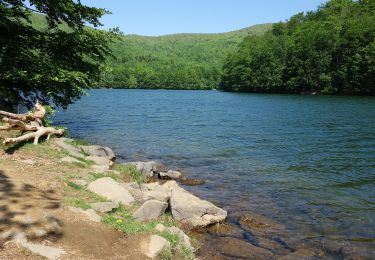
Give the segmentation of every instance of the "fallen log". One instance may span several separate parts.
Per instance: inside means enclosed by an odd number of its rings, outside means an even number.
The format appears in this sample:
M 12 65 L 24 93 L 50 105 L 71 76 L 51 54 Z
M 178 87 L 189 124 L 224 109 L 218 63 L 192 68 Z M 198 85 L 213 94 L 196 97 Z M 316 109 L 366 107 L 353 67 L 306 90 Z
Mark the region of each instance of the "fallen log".
M 12 138 L 5 138 L 3 142 L 4 145 L 8 145 L 29 140 L 34 138 L 34 144 L 37 145 L 40 137 L 47 135 L 47 141 L 51 135 L 64 135 L 64 129 L 58 129 L 51 127 L 47 127 L 43 126 L 43 119 L 46 115 L 46 111 L 44 107 L 37 101 L 35 106 L 34 111 L 23 114 L 16 114 L 5 111 L 0 111 L 0 115 L 5 116 L 1 119 L 5 124 L 2 126 L 0 126 L 0 130 L 6 130 L 4 131 L 13 130 L 19 130 L 23 132 L 29 132 L 18 137 Z

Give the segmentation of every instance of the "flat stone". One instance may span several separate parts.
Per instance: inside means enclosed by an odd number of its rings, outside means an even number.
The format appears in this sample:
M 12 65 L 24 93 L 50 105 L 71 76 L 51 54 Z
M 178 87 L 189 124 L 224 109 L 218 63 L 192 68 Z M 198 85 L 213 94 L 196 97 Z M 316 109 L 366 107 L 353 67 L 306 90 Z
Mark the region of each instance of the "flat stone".
M 116 202 L 97 202 L 99 203 L 94 203 L 90 205 L 92 209 L 93 209 L 99 212 L 104 213 L 112 211 L 114 209 L 119 207 L 119 204 Z
M 64 256 L 65 252 L 63 249 L 47 246 L 37 244 L 26 242 L 23 242 L 19 243 L 21 247 L 33 253 L 47 258 L 52 260 L 59 259 L 63 254 Z
M 161 178 L 174 179 L 178 179 L 182 177 L 182 173 L 178 171 L 170 170 L 166 171 L 168 172 L 160 172 L 159 174 Z
M 54 145 L 57 147 L 66 151 L 70 154 L 77 157 L 83 158 L 86 157 L 82 154 L 80 149 L 72 145 L 65 142 L 67 140 L 64 138 L 55 138 L 54 141 Z
M 159 201 L 157 200 L 147 200 L 133 215 L 134 219 L 138 221 L 144 221 L 148 220 L 155 219 L 163 215 L 168 206 L 168 203 Z
M 167 250 L 171 248 L 169 241 L 162 237 L 157 235 L 153 235 L 141 244 L 145 255 L 150 258 L 154 259 L 160 255 L 164 250 Z
M 111 178 L 109 177 L 104 177 L 99 179 L 98 179 L 88 185 L 87 189 L 91 191 L 112 201 L 123 204 L 124 205 L 128 205 L 132 204 L 135 200 L 134 199 L 127 189 L 123 187 L 117 182 Z
M 116 157 L 112 149 L 108 147 L 105 147 L 97 145 L 91 145 L 87 146 L 79 146 L 79 147 L 84 153 L 92 156 L 96 156 L 108 158 L 110 160 L 114 160 Z
M 59 160 L 59 162 L 72 163 L 80 163 L 82 164 L 83 162 L 70 156 L 66 156 Z

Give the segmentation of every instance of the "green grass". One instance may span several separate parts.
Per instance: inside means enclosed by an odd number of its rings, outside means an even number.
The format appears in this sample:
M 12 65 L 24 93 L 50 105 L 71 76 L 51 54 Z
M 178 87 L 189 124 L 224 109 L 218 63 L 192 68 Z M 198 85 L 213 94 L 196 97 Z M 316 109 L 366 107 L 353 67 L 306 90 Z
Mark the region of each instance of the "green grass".
M 84 209 L 88 209 L 92 207 L 84 200 L 80 198 L 66 198 L 64 201 L 65 204 L 68 205 L 75 207 L 81 208 Z
M 67 183 L 69 187 L 71 187 L 77 190 L 85 190 L 85 188 L 84 187 L 69 181 Z
M 141 223 L 134 220 L 132 214 L 128 211 L 122 207 L 117 208 L 114 212 L 115 213 L 107 214 L 102 218 L 102 222 L 108 224 L 121 231 L 125 234 L 132 234 L 145 233 L 152 232 L 157 224 L 157 222 L 155 221 L 150 221 L 145 223 Z
M 189 248 L 184 245 L 182 245 L 180 251 L 183 258 L 183 259 L 190 260 L 194 260 L 195 258 L 194 254 Z
M 145 183 L 147 179 L 146 175 L 143 173 L 137 170 L 135 166 L 134 165 L 126 164 L 116 164 L 113 169 L 114 170 L 118 171 L 122 177 L 126 177 L 127 176 L 131 178 L 131 180 L 137 182 L 138 184 Z
M 112 172 L 103 173 L 99 173 L 91 172 L 90 174 L 89 172 L 89 177 L 90 181 L 94 181 L 101 178 L 105 177 L 109 177 L 117 181 L 119 178 L 120 177 L 116 174 Z

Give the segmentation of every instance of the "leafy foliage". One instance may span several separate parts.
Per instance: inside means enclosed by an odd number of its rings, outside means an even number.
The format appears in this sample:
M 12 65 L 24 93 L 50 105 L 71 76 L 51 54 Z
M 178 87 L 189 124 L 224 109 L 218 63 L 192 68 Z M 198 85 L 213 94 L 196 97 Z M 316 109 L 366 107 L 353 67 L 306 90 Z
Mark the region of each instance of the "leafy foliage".
M 273 29 L 262 36 L 249 36 L 241 43 L 239 49 L 228 56 L 225 63 L 221 85 L 224 90 L 231 91 L 309 93 L 314 92 L 328 94 L 352 94 L 375 95 L 375 2 L 371 0 L 354 1 L 350 0 L 332 0 L 320 6 L 316 11 L 305 14 L 301 13 L 291 17 L 289 21 L 273 25 Z
M 90 7 L 82 5 L 80 1 L 66 0 L 57 1 L 51 0 L 20 0 L 16 1 L 8 0 L 0 0 L 0 107 L 9 107 L 19 104 L 31 107 L 36 98 L 45 104 L 52 104 L 65 107 L 84 94 L 86 88 L 92 87 L 94 83 L 100 80 L 102 65 L 110 53 L 109 44 L 113 38 L 113 34 L 85 27 L 84 24 L 90 24 L 95 27 L 101 25 L 98 19 L 108 12 L 103 9 Z M 30 18 L 35 13 L 43 13 L 47 24 L 45 28 L 38 28 L 34 27 Z

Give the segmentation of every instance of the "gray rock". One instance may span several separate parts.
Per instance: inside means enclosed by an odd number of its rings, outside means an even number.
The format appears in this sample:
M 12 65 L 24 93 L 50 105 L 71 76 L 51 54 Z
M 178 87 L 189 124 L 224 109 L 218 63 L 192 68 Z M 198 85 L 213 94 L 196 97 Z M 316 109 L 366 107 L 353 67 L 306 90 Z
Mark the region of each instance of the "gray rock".
M 65 252 L 63 249 L 47 246 L 37 244 L 26 242 L 22 242 L 18 244 L 23 248 L 33 253 L 47 258 L 52 260 L 59 259 L 63 254 L 64 256 Z
M 178 171 L 170 170 L 166 171 L 168 172 L 160 172 L 159 174 L 161 178 L 178 179 L 182 177 L 182 173 Z
M 158 184 L 156 185 L 154 185 L 151 189 L 144 191 L 144 196 L 145 200 L 155 199 L 163 202 L 168 202 L 171 196 L 171 191 L 164 187 Z
M 97 165 L 102 165 L 111 166 L 113 165 L 113 161 L 112 161 L 105 157 L 95 156 L 88 156 L 84 159 L 92 161 Z
M 171 246 L 169 242 L 164 238 L 160 236 L 156 235 L 152 235 L 152 236 L 142 243 L 141 246 L 145 255 L 150 258 L 154 259 L 160 255 L 164 250 L 169 250 Z
M 156 200 L 149 200 L 144 203 L 133 215 L 134 219 L 138 221 L 144 221 L 158 218 L 159 217 L 164 214 L 165 210 L 167 209 L 168 205 L 167 203 Z
M 79 147 L 84 153 L 89 155 L 92 156 L 96 156 L 108 158 L 110 160 L 115 160 L 115 155 L 112 149 L 108 147 L 105 147 L 97 145 L 90 145 L 88 146 L 79 146 Z
M 190 238 L 180 229 L 177 227 L 173 226 L 166 229 L 167 232 L 178 235 L 179 238 L 181 243 L 185 245 L 188 248 L 193 251 L 194 251 L 194 248 L 192 247 Z
M 67 151 L 70 154 L 74 156 L 83 158 L 86 157 L 82 154 L 80 149 L 72 145 L 65 142 L 66 139 L 64 138 L 57 138 L 52 140 L 54 140 L 54 145 L 60 149 Z
M 149 177 L 152 177 L 154 173 L 155 172 L 159 172 L 166 171 L 166 170 L 165 166 L 157 162 L 153 161 L 148 161 L 146 162 L 133 162 L 127 163 L 133 165 L 134 165 L 138 171 L 142 172 Z
M 83 163 L 83 162 L 74 158 L 70 156 L 66 156 L 59 160 L 59 162 L 72 163 Z
M 142 203 L 148 200 L 147 199 L 146 197 L 145 197 L 143 192 L 138 184 L 134 182 L 130 182 L 132 183 L 120 183 L 120 185 L 127 189 L 132 196 L 133 196 L 136 201 Z
M 108 199 L 109 200 L 120 203 L 124 205 L 129 205 L 135 201 L 134 199 L 127 189 L 123 187 L 117 182 L 111 178 L 109 177 L 104 177 L 99 179 L 98 179 L 88 185 L 87 189 L 95 193 Z
M 227 216 L 227 212 L 208 201 L 200 199 L 177 185 L 176 181 L 170 181 L 163 185 L 170 188 L 172 192 L 170 202 L 173 218 L 179 221 L 183 221 L 188 223 L 194 228 L 199 227 L 203 227 L 220 222 L 225 220 Z
M 119 204 L 116 202 L 97 202 L 99 203 L 95 203 L 91 204 L 91 208 L 99 212 L 105 213 L 108 212 L 112 211 L 114 209 L 119 207 Z

